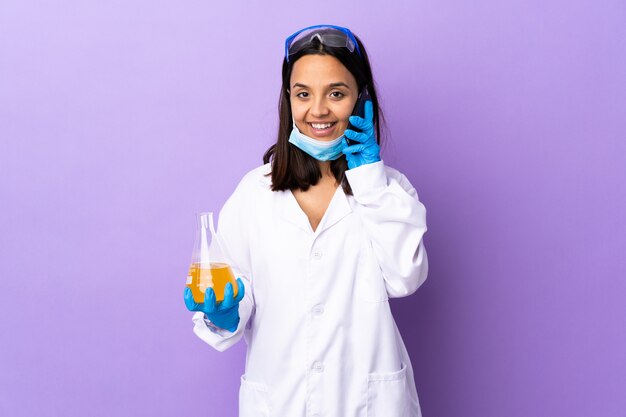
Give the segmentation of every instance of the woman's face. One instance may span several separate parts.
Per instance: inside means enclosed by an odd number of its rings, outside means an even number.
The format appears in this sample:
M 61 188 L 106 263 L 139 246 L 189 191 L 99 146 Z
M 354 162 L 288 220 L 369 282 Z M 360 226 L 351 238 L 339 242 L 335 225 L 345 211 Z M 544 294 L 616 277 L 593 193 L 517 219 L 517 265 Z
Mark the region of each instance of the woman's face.
M 322 141 L 330 141 L 341 136 L 348 125 L 348 119 L 351 115 L 358 96 L 358 86 L 355 78 L 339 60 L 329 55 L 305 55 L 296 61 L 293 66 L 290 82 L 290 98 L 292 114 L 298 128 L 303 134 Z

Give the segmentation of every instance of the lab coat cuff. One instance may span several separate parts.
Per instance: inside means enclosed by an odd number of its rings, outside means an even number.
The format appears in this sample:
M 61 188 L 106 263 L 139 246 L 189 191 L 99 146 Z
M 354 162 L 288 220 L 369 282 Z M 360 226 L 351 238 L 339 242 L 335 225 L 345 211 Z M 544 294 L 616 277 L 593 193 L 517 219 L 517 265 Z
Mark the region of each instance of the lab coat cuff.
M 221 335 L 219 336 L 223 336 L 224 334 L 225 329 L 220 328 L 210 321 L 208 317 L 207 317 L 205 313 L 202 318 L 205 324 L 212 332 Z
M 224 337 L 232 334 L 233 332 L 221 328 L 212 323 L 203 312 L 196 312 L 193 316 L 192 320 L 195 325 L 196 334 L 200 332 L 203 333 L 207 330 L 209 330 L 213 333 L 221 337 Z
M 351 187 L 353 194 L 357 200 L 360 195 L 368 194 L 373 191 L 383 189 L 388 185 L 388 181 L 383 161 L 379 161 L 374 163 L 366 164 L 360 166 L 346 171 L 345 174 Z
M 196 312 L 193 316 L 192 320 L 194 323 L 194 333 L 202 340 L 217 350 L 222 352 L 236 343 L 241 337 L 242 333 L 239 327 L 242 323 L 240 322 L 238 328 L 235 332 L 231 332 L 225 329 L 219 328 L 209 321 L 205 319 L 204 313 L 200 312 Z

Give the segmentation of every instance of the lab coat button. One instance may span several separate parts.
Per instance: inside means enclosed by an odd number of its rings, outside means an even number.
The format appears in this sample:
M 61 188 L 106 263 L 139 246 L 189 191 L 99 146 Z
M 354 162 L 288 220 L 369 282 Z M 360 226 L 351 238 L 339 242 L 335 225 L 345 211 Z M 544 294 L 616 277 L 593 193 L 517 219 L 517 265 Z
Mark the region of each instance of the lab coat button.
M 324 307 L 320 305 L 317 305 L 313 307 L 312 312 L 314 316 L 319 316 L 323 314 L 324 312 Z
M 312 368 L 312 370 L 316 372 L 320 372 L 320 373 L 324 371 L 324 367 L 323 363 L 319 362 L 314 362 Z
M 312 254 L 313 259 L 317 260 L 321 259 L 323 255 L 322 252 L 316 251 Z

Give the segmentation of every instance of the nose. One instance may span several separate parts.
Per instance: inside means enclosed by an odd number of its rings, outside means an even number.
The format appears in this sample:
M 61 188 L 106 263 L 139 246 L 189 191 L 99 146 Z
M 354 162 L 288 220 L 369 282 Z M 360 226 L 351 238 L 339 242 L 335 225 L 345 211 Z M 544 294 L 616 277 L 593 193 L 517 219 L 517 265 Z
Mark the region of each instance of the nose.
M 324 96 L 317 96 L 312 102 L 310 110 L 312 116 L 317 117 L 322 117 L 329 114 L 329 109 L 327 105 L 326 100 Z

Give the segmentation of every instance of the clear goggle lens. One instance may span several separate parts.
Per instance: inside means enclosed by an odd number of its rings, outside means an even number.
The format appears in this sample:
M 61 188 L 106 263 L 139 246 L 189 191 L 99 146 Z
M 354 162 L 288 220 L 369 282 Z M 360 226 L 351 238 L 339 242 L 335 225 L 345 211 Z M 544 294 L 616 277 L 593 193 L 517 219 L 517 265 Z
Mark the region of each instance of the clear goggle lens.
M 304 29 L 290 36 L 286 41 L 286 57 L 289 62 L 289 57 L 295 54 L 311 43 L 316 39 L 323 45 L 333 47 L 346 47 L 351 53 L 356 49 L 360 56 L 360 53 L 356 40 L 348 29 L 329 26 L 317 26 Z

